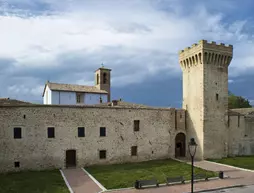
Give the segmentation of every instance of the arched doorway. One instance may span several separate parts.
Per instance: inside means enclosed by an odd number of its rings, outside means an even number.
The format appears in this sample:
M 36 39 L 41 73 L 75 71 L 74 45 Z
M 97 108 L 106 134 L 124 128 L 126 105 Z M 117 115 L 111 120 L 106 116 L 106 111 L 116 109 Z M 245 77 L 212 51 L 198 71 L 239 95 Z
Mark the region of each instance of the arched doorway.
M 66 150 L 66 168 L 71 167 L 75 167 L 76 165 L 76 150 Z
M 184 133 L 178 133 L 175 138 L 175 157 L 185 157 L 186 155 L 186 137 Z

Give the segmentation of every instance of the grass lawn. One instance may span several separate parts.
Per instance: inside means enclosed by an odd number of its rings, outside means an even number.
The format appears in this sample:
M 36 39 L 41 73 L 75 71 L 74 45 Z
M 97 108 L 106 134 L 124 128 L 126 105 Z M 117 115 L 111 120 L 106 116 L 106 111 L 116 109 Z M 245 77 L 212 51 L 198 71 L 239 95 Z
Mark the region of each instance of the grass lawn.
M 229 165 L 242 168 L 254 170 L 254 156 L 242 156 L 240 157 L 233 157 L 218 159 L 208 159 L 208 161 L 212 161 L 215 162 Z
M 110 189 L 133 187 L 135 180 L 145 179 L 149 179 L 154 177 L 161 183 L 165 183 L 165 177 L 171 177 L 184 176 L 187 181 L 191 178 L 191 167 L 190 165 L 173 160 L 169 159 L 170 160 L 159 160 L 136 163 L 121 164 L 98 166 L 93 166 L 85 168 L 88 172 L 98 180 L 105 188 Z M 206 173 L 210 177 L 217 176 L 219 175 L 213 172 L 207 171 L 197 168 L 194 169 L 195 173 Z
M 64 181 L 59 170 L 54 170 L 52 171 L 38 171 L 20 172 L 16 173 L 0 174 L 0 193 L 69 193 Z

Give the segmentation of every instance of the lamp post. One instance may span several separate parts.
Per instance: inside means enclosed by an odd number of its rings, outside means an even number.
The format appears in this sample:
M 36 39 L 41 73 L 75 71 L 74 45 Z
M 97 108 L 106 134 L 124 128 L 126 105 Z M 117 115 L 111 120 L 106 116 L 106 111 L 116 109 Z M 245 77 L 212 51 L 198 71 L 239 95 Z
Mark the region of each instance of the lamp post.
M 189 143 L 188 146 L 189 151 L 191 158 L 192 165 L 191 180 L 191 193 L 193 193 L 194 176 L 194 158 L 196 151 L 197 144 L 196 143 L 194 138 L 191 138 Z

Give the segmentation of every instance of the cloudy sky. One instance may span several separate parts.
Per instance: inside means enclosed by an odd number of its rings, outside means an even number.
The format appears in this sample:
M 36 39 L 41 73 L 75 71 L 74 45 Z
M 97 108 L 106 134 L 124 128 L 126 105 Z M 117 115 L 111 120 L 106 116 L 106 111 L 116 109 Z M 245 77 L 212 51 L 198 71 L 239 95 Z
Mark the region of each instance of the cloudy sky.
M 229 89 L 234 93 L 247 98 L 254 103 L 254 44 L 253 40 L 254 24 L 253 12 L 254 4 L 253 0 L 168 0 L 60 0 L 0 0 L 0 97 L 9 97 L 34 102 L 41 102 L 44 83 L 48 80 L 55 82 L 94 85 L 94 70 L 101 66 L 101 63 L 112 69 L 112 99 L 121 98 L 126 101 L 159 106 L 181 107 L 182 95 L 181 70 L 178 63 L 178 51 L 202 39 L 234 45 L 234 56 L 229 69 Z

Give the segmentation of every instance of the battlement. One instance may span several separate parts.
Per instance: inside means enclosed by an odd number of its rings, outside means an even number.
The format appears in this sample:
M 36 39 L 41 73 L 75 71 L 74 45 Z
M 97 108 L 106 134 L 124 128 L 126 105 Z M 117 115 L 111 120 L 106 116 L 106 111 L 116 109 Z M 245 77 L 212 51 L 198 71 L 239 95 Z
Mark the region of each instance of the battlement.
M 227 52 L 231 52 L 232 54 L 233 49 L 233 45 L 225 45 L 224 43 L 220 43 L 218 44 L 214 41 L 209 42 L 206 40 L 201 40 L 197 43 L 199 44 L 195 43 L 191 45 L 193 46 L 185 48 L 184 50 L 180 50 L 179 53 L 180 54 L 185 53 L 183 52 L 188 52 L 194 49 L 195 50 L 204 49 L 218 51 L 218 50 Z
M 218 64 L 221 66 L 228 66 L 232 58 L 233 52 L 233 46 L 231 45 L 226 45 L 222 43 L 217 44 L 216 42 L 212 41 L 213 42 L 209 42 L 206 40 L 201 40 L 197 43 L 191 45 L 193 46 L 189 47 L 188 47 L 183 50 L 179 51 L 179 63 L 182 65 L 180 66 L 185 68 L 186 66 L 190 67 L 190 66 L 199 64 L 208 63 Z

